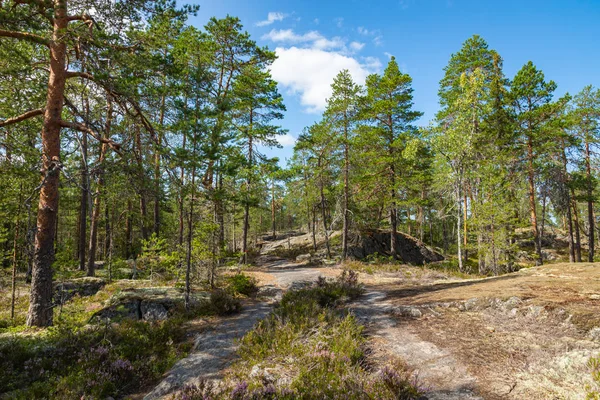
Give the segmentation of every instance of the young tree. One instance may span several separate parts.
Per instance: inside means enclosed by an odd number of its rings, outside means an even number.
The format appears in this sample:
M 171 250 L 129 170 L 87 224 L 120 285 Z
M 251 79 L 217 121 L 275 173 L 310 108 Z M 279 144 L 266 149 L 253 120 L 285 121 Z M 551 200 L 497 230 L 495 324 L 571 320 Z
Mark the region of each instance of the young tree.
M 350 150 L 357 118 L 358 110 L 358 99 L 361 88 L 354 82 L 348 70 L 343 70 L 336 76 L 332 85 L 332 95 L 328 100 L 325 115 L 328 119 L 341 138 L 340 142 L 343 148 L 343 184 L 342 207 L 343 228 L 342 229 L 342 251 L 341 255 L 342 261 L 347 258 L 348 245 L 349 221 L 350 183 Z
M 594 261 L 595 247 L 595 232 L 594 203 L 595 197 L 594 193 L 596 186 L 596 180 L 592 172 L 592 166 L 594 150 L 600 142 L 600 89 L 595 89 L 589 84 L 579 93 L 573 98 L 573 108 L 572 112 L 574 119 L 574 127 L 575 135 L 583 142 L 583 159 L 585 179 L 585 199 L 587 203 L 588 223 L 588 240 L 589 246 L 588 259 L 589 263 Z
M 409 75 L 401 73 L 396 60 L 392 57 L 382 75 L 373 74 L 368 77 L 366 83 L 366 95 L 363 100 L 361 117 L 372 123 L 361 130 L 360 140 L 368 151 L 362 154 L 363 158 L 367 155 L 369 167 L 373 169 L 370 176 L 379 180 L 382 175 L 387 175 L 388 179 L 383 184 L 389 209 L 389 220 L 391 229 L 390 250 L 394 259 L 398 259 L 397 248 L 397 196 L 399 179 L 397 175 L 401 174 L 403 155 L 411 139 L 415 138 L 417 130 L 412 124 L 423 114 L 413 110 L 412 80 Z
M 234 97 L 236 101 L 233 112 L 234 116 L 233 122 L 238 132 L 237 141 L 246 152 L 246 162 L 243 170 L 246 180 L 243 195 L 244 214 L 242 240 L 242 263 L 247 263 L 248 239 L 250 224 L 250 207 L 258 205 L 253 192 L 253 186 L 261 163 L 265 162 L 265 158 L 257 151 L 256 146 L 278 147 L 277 136 L 286 133 L 281 128 L 272 124 L 273 120 L 282 119 L 285 108 L 282 97 L 278 92 L 276 82 L 272 80 L 270 74 L 266 69 L 276 57 L 272 53 L 270 58 L 266 58 L 262 64 L 251 64 L 243 69 L 234 86 Z
M 524 157 L 526 168 L 532 231 L 534 236 L 535 248 L 537 257 L 536 264 L 540 266 L 543 262 L 542 246 L 537 213 L 536 179 L 539 172 L 538 159 L 543 153 L 546 147 L 552 140 L 552 133 L 549 123 L 560 110 L 561 104 L 552 102 L 553 94 L 557 85 L 552 81 L 546 82 L 542 71 L 538 70 L 530 60 L 516 75 L 511 85 L 510 100 L 516 116 L 518 139 L 521 147 L 524 151 Z

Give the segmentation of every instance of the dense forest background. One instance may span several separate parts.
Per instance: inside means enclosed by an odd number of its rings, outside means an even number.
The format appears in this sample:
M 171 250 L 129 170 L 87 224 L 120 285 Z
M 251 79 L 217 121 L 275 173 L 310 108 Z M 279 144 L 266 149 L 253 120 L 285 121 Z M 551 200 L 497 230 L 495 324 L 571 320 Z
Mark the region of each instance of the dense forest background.
M 504 76 L 501 56 L 479 36 L 468 38 L 450 59 L 439 87 L 440 111 L 427 127 L 416 126 L 421 113 L 413 107 L 411 77 L 401 71 L 393 56 L 382 74 L 372 74 L 362 86 L 343 70 L 332 83 L 333 91 L 321 120 L 304 130 L 287 167 L 265 153 L 285 131 L 278 125 L 286 106 L 268 69 L 277 56 L 271 50 L 257 46 L 237 18 L 212 19 L 202 30 L 185 23 L 197 7 L 177 7 L 174 2 L 141 0 L 122 2 L 43 0 L 0 2 L 0 261 L 5 282 L 24 279 L 32 285 L 27 325 L 44 326 L 53 324 L 52 285 L 53 273 L 94 275 L 99 260 L 117 275 L 127 260 L 135 260 L 136 273 L 172 277 L 188 289 L 195 284 L 213 285 L 221 266 L 250 262 L 261 237 L 297 229 L 326 237 L 328 257 L 346 259 L 349 241 L 369 228 L 389 231 L 393 259 L 397 231 L 406 232 L 456 260 L 457 269 L 495 275 L 514 270 L 521 261 L 542 264 L 557 235 L 567 242 L 570 261 L 595 260 L 598 145 L 600 138 L 600 90 L 590 86 L 560 98 L 554 96 L 557 85 L 530 61 L 513 77 Z M 329 234 L 341 229 L 341 244 L 329 247 Z M 517 242 L 524 234 L 532 247 L 524 256 Z

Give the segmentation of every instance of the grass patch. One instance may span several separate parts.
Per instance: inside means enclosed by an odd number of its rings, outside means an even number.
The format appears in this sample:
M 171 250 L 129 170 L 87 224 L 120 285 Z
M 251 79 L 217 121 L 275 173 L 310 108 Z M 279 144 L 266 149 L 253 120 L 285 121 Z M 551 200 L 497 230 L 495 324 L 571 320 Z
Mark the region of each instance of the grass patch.
M 188 387 L 175 395 L 174 399 L 286 399 L 417 399 L 421 394 L 401 367 L 388 366 L 378 371 L 371 371 L 366 367 L 364 329 L 344 305 L 349 300 L 361 295 L 363 288 L 358 282 L 358 273 L 346 270 L 337 280 L 331 281 L 321 278 L 311 287 L 287 292 L 271 314 L 260 322 L 242 338 L 238 352 L 240 360 L 231 367 L 223 386 L 216 388 L 205 382 L 197 386 Z

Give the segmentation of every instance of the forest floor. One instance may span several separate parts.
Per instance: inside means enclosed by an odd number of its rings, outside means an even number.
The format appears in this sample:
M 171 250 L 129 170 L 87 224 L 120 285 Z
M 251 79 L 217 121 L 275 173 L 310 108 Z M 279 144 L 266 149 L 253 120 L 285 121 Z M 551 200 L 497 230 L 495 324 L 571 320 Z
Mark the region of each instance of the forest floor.
M 457 278 L 439 271 L 421 267 L 401 266 L 393 272 L 376 272 L 359 274 L 367 293 L 350 307 L 365 326 L 369 341 L 369 362 L 379 364 L 392 360 L 401 360 L 412 371 L 420 386 L 427 390 L 427 399 L 579 399 L 585 397 L 586 385 L 592 385 L 588 359 L 600 353 L 600 266 L 593 264 L 555 264 L 525 269 L 516 273 L 494 278 L 472 279 Z M 285 290 L 316 280 L 318 276 L 334 277 L 340 274 L 341 266 L 319 267 L 295 263 L 274 257 L 264 259 L 262 264 L 245 272 L 256 277 L 267 301 L 248 303 L 241 315 L 214 322 L 196 338 L 196 348 L 189 357 L 180 361 L 146 399 L 154 399 L 178 386 L 195 382 L 200 378 L 220 379 L 235 355 L 236 341 L 270 310 L 270 305 Z

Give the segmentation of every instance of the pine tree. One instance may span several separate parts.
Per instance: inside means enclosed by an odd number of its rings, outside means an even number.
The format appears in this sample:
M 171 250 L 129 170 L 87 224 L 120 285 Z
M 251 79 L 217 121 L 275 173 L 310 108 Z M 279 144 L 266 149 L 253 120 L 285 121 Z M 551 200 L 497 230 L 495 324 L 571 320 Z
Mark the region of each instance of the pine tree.
M 342 231 L 342 244 L 341 257 L 343 261 L 347 258 L 348 246 L 349 225 L 350 185 L 350 150 L 358 113 L 358 98 L 361 88 L 355 84 L 348 70 L 342 70 L 334 79 L 332 86 L 332 94 L 327 103 L 327 108 L 325 114 L 341 139 L 340 140 L 343 150 L 343 176 L 342 213 L 343 224 Z

